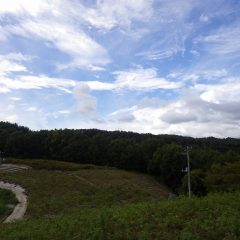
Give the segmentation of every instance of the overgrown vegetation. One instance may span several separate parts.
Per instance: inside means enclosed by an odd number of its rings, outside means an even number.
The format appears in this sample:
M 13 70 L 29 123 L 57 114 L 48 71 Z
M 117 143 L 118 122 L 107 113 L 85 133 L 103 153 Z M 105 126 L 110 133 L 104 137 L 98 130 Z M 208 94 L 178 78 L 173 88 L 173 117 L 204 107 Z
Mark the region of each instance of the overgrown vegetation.
M 32 219 L 8 225 L 0 226 L 0 239 L 9 240 L 28 240 L 32 239 L 37 240 L 41 240 L 45 239 L 52 240 L 67 240 L 74 239 L 91 240 L 95 239 L 108 240 L 132 240 L 136 239 L 149 240 L 161 239 L 166 240 L 217 240 L 221 239 L 228 240 L 238 240 L 240 235 L 240 204 L 240 192 L 225 194 L 211 194 L 203 198 L 179 198 L 174 201 L 166 201 L 147 203 L 132 204 L 121 206 L 116 206 L 111 208 L 91 209 L 80 210 L 74 213 L 52 219 Z
M 11 191 L 4 189 L 0 189 L 0 223 L 12 212 L 13 208 L 17 203 L 17 200 L 15 196 Z
M 208 171 L 204 179 L 204 183 L 208 191 L 235 191 L 240 189 L 240 160 L 239 162 L 229 163 L 226 164 L 222 166 L 220 165 L 213 165 Z
M 160 200 L 168 196 L 169 191 L 165 186 L 160 184 L 150 176 L 143 174 L 129 172 L 121 170 L 105 168 L 98 169 L 98 167 L 89 169 L 80 168 L 83 165 L 55 161 L 55 169 L 61 169 L 56 171 L 47 170 L 48 165 L 48 161 L 37 160 L 37 167 L 42 163 L 41 169 L 30 169 L 25 171 L 11 172 L 0 171 L 0 179 L 6 181 L 19 184 L 27 190 L 29 201 L 27 211 L 27 217 L 54 217 L 61 214 L 71 213 L 80 208 L 90 208 L 109 207 L 115 205 L 119 205 L 131 203 Z M 31 167 L 35 165 L 35 160 L 27 160 L 22 163 L 30 163 Z M 62 166 L 64 165 L 68 171 L 63 172 Z M 74 171 L 69 171 L 74 166 Z M 50 163 L 50 170 L 52 168 Z

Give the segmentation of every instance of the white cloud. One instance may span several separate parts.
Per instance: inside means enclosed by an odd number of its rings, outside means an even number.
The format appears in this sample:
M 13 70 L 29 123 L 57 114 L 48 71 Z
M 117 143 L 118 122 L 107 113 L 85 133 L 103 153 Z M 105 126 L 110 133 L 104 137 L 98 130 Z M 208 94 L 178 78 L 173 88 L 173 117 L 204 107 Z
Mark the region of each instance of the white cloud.
M 166 49 L 162 51 L 151 51 L 151 50 L 149 51 L 138 53 L 135 55 L 138 56 L 143 57 L 147 59 L 148 60 L 159 60 L 169 58 L 176 54 L 177 54 L 180 49 L 179 50 L 176 46 L 175 50 L 174 48 L 172 49 Z
M 26 110 L 26 111 L 31 112 L 37 112 L 38 110 L 38 108 L 33 106 L 32 107 L 28 107 Z
M 68 110 L 61 110 L 57 112 L 59 113 L 57 114 L 62 115 L 68 115 L 72 112 Z
M 175 56 L 179 54 L 183 55 L 186 49 L 185 43 L 189 36 L 191 36 L 193 30 L 195 26 L 190 22 L 188 17 L 195 8 L 199 7 L 199 3 L 194 0 L 183 0 L 180 2 L 177 0 L 170 1 L 164 0 L 155 1 L 154 6 L 154 12 L 153 16 L 149 22 L 148 26 L 154 34 L 154 43 L 147 47 L 147 51 L 141 51 L 135 55 L 137 56 L 141 56 L 146 59 L 154 61 L 159 60 L 167 59 Z
M 15 106 L 14 102 L 9 102 L 4 100 L 6 99 L 2 99 L 0 102 L 0 121 L 17 122 L 19 120 L 19 116 L 18 116 L 16 107 Z
M 17 77 L 14 79 L 6 77 L 0 77 L 0 92 L 8 92 L 14 90 L 21 90 L 26 89 L 24 90 L 34 89 L 53 88 L 58 89 L 64 91 L 71 94 L 71 90 L 68 89 L 71 88 L 75 86 L 76 82 L 72 80 L 66 79 L 50 78 L 46 76 L 33 76 L 27 75 L 29 76 L 21 76 Z
M 147 50 L 141 51 L 135 55 L 144 57 L 145 59 L 154 61 L 158 60 L 167 59 L 175 56 L 178 54 L 184 55 L 189 45 L 189 41 L 192 41 L 192 37 L 199 34 L 199 30 L 202 31 L 201 27 L 208 22 L 215 18 L 222 18 L 234 13 L 239 15 L 239 3 L 234 3 L 231 1 L 227 2 L 223 0 L 204 1 L 190 0 L 176 0 L 170 1 L 164 0 L 154 1 L 154 13 L 147 26 L 154 32 L 154 37 L 155 43 L 148 46 Z M 196 37 L 196 43 L 202 43 L 207 53 L 210 52 L 216 54 L 223 54 L 234 53 L 234 50 L 239 50 L 239 24 L 237 23 L 229 28 L 229 24 L 219 29 L 217 29 L 217 25 L 213 28 L 218 30 L 214 30 L 211 35 L 200 37 Z M 191 18 L 196 17 L 198 13 L 202 13 L 199 17 L 200 23 Z M 191 53 L 196 53 L 199 57 L 199 52 L 195 51 Z
M 97 99 L 93 96 L 91 95 L 89 86 L 87 84 L 79 83 L 75 88 L 73 92 L 73 96 L 76 100 L 77 101 L 77 105 L 75 111 L 83 115 L 94 113 L 95 109 L 96 111 L 97 103 Z
M 0 55 L 0 60 L 7 60 L 20 62 L 25 61 L 31 61 L 35 58 L 34 56 L 26 55 L 21 54 L 23 53 L 17 52 L 19 53 L 14 52 L 10 52 L 10 53 L 4 55 Z
M 32 1 L 26 0 L 7 0 L 9 1 L 5 1 L 1 2 L 0 9 L 0 15 L 10 14 L 23 16 L 27 14 L 36 17 L 43 13 L 47 11 L 54 11 L 59 5 L 61 1 L 57 0 L 50 0 L 52 1 L 46 0 L 36 0 Z
M 13 101 L 19 101 L 23 98 L 15 97 L 10 97 L 9 99 Z
M 2 98 L 2 101 L 0 101 L 0 121 L 8 121 L 14 123 L 18 122 L 16 123 L 23 125 L 31 127 L 35 129 L 43 128 L 47 125 L 46 112 L 42 111 L 39 107 L 38 105 L 34 106 L 32 106 L 32 102 L 35 102 L 35 99 L 32 99 L 29 103 L 31 104 L 24 102 L 24 96 L 22 96 L 22 100 L 21 102 L 12 100 L 11 98 Z M 9 96 L 11 96 L 10 93 Z
M 98 0 L 92 4 L 87 4 L 83 1 L 54 0 L 36 0 L 31 2 L 28 0 L 8 0 L 1 4 L 0 9 L 0 15 L 11 14 L 19 17 L 24 16 L 24 17 L 29 16 L 37 18 L 44 16 L 59 18 L 63 19 L 67 22 L 73 23 L 77 21 L 79 23 L 84 22 L 100 30 L 110 30 L 116 26 L 125 29 L 129 29 L 134 21 L 139 21 L 144 22 L 149 20 L 153 12 L 153 0 L 146 1 L 142 0 L 127 0 L 129 1 L 121 0 L 117 1 L 111 0 Z
M 115 27 L 121 27 L 119 28 L 129 29 L 134 21 L 148 21 L 153 13 L 153 5 L 152 7 L 153 1 L 151 0 L 146 1 L 144 0 L 127 0 L 129 1 L 121 0 L 117 1 L 111 0 L 98 0 L 96 4 L 90 8 L 86 8 L 83 12 L 82 17 L 86 22 L 99 29 L 110 30 Z
M 7 33 L 4 28 L 5 27 L 0 26 L 0 41 L 6 41 L 7 39 Z
M 1 121 L 5 121 L 15 123 L 19 120 L 19 118 L 17 114 L 9 114 L 0 112 L 0 117 Z
M 240 123 L 240 118 L 239 107 L 240 101 L 236 102 L 227 101 L 220 103 L 214 103 L 203 100 L 197 93 L 191 92 L 193 93 L 187 93 L 176 101 L 157 105 L 153 105 L 151 104 L 143 106 L 140 104 L 127 108 L 116 111 L 109 115 L 108 124 L 113 124 L 115 127 L 120 126 L 126 130 L 141 132 L 150 132 L 156 134 L 172 134 L 187 135 L 197 137 L 215 136 L 216 137 L 225 137 L 229 136 L 236 137 L 240 137 L 239 129 Z
M 176 89 L 181 87 L 181 84 L 179 83 L 167 81 L 167 80 L 163 78 L 159 78 L 156 70 L 151 68 L 147 69 L 144 69 L 141 68 L 137 69 L 132 69 L 125 71 L 117 71 L 113 73 L 116 75 L 116 82 L 115 80 L 116 89 L 120 89 L 139 90 L 143 90 L 147 91 L 157 89 Z
M 41 20 L 36 21 L 29 20 L 22 22 L 22 24 L 14 26 L 8 26 L 8 31 L 12 33 L 21 35 L 27 38 L 35 37 L 44 40 L 46 44 L 50 44 L 50 46 L 55 47 L 61 51 L 71 56 L 73 59 L 70 63 L 62 64 L 58 66 L 60 69 L 69 68 L 86 68 L 93 69 L 99 66 L 103 66 L 109 63 L 110 61 L 108 57 L 107 51 L 100 45 L 84 33 L 81 29 L 77 29 L 71 25 L 54 22 L 54 21 Z M 99 68 L 96 69 L 99 70 Z
M 217 0 L 213 0 L 211 1 L 203 1 L 199 2 L 201 5 L 202 13 L 199 19 L 201 21 L 205 24 L 209 22 L 211 22 L 218 18 L 220 18 L 222 19 L 230 15 L 235 13 L 236 15 L 239 11 L 239 3 L 237 0 L 234 4 L 233 1 Z
M 10 53 L 5 55 L 0 55 L 0 77 L 8 75 L 9 73 L 16 72 L 26 72 L 28 71 L 26 67 L 21 63 L 18 62 L 26 61 L 30 61 L 34 58 L 32 56 L 24 55 L 20 53 Z
M 238 22 L 237 22 L 230 25 L 224 26 L 219 28 L 215 30 L 210 34 L 205 36 L 203 36 L 196 38 L 195 43 L 196 44 L 202 44 L 204 49 L 209 53 L 216 55 L 226 55 L 238 56 L 239 58 L 240 52 L 240 38 L 239 40 L 240 32 L 240 26 Z
M 240 94 L 239 96 L 240 88 L 240 79 L 238 78 L 226 78 L 222 83 L 214 84 L 196 84 L 194 88 L 201 93 L 201 98 L 205 100 L 210 102 L 219 103 L 227 101 L 240 101 Z
M 0 15 L 7 15 L 11 14 L 11 18 L 15 20 L 14 24 L 5 24 L 0 30 L 0 39 L 4 40 L 12 34 L 20 35 L 27 38 L 36 38 L 44 41 L 47 46 L 54 47 L 70 56 L 72 59 L 69 63 L 63 64 L 58 64 L 58 69 L 73 68 L 86 68 L 95 71 L 103 70 L 102 66 L 107 65 L 110 61 L 107 51 L 103 47 L 84 32 L 81 22 L 81 17 L 84 11 L 83 6 L 73 1 L 57 0 L 50 1 L 46 0 L 36 0 L 31 3 L 27 0 L 23 0 L 19 1 L 15 0 L 11 0 L 0 5 Z M 72 13 L 77 13 L 78 17 L 72 15 Z
M 170 79 L 174 79 L 178 81 L 191 82 L 195 84 L 195 83 L 205 81 L 205 82 L 209 81 L 213 82 L 215 81 L 219 82 L 225 79 L 229 75 L 228 71 L 224 68 L 220 69 L 215 69 L 211 67 L 210 62 L 208 67 L 204 66 L 199 65 L 201 64 L 196 65 L 191 69 L 192 68 L 185 70 L 175 72 L 171 72 L 167 77 Z
M 154 69 L 148 69 L 138 68 L 124 71 L 120 71 L 114 72 L 115 77 L 115 81 L 111 83 L 100 81 L 78 81 L 69 79 L 55 78 L 51 78 L 47 76 L 42 75 L 38 76 L 30 75 L 26 75 L 16 76 L 13 78 L 3 75 L 0 79 L 0 92 L 8 92 L 13 90 L 28 89 L 36 89 L 53 88 L 61 90 L 71 94 L 73 88 L 78 84 L 82 84 L 87 85 L 90 90 L 101 91 L 119 91 L 123 90 L 140 91 L 149 91 L 159 89 L 168 89 L 172 90 L 177 89 L 182 87 L 182 84 L 167 80 L 163 78 L 158 77 L 157 71 Z M 26 70 L 24 66 L 11 65 L 11 71 L 20 71 Z M 4 73 L 7 73 L 7 68 L 5 68 Z M 87 89 L 84 90 L 88 91 Z
M 0 82 L 0 93 L 7 93 L 11 91 Z
M 82 83 L 86 83 L 89 86 L 91 90 L 112 90 L 116 89 L 116 85 L 114 83 L 110 83 L 98 81 L 87 81 Z
M 19 64 L 12 62 L 11 62 L 7 60 L 0 60 L 0 76 L 4 76 L 11 72 L 25 72 L 27 71 L 26 67 L 20 64 Z
M 200 55 L 200 53 L 196 50 L 192 50 L 189 52 L 195 56 L 195 57 L 199 57 Z
M 181 88 L 182 84 L 178 82 L 170 81 L 164 78 L 158 77 L 158 74 L 155 68 L 137 68 L 135 69 L 130 69 L 122 71 L 116 71 L 112 73 L 115 75 L 115 79 L 112 83 L 100 81 L 80 81 L 80 82 L 88 85 L 91 90 L 104 91 L 102 90 L 111 91 L 131 90 L 134 91 L 149 91 L 159 89 L 167 89 L 172 90 Z

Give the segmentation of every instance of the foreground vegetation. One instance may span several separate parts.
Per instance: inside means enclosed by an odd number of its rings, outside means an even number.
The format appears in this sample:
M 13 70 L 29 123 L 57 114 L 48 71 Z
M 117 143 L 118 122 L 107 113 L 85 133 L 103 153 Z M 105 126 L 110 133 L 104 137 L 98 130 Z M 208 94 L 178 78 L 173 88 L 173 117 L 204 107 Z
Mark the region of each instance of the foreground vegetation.
M 91 209 L 79 210 L 73 213 L 51 219 L 42 218 L 40 219 L 31 218 L 24 221 L 18 222 L 8 225 L 0 225 L 0 239 L 9 240 L 28 240 L 32 239 L 37 240 L 66 240 L 75 239 L 90 240 L 95 239 L 110 240 L 126 240 L 130 239 L 155 240 L 217 240 L 238 240 L 240 235 L 240 204 L 240 192 L 234 193 L 219 193 L 211 194 L 203 198 L 178 198 L 173 201 L 161 201 L 123 205 L 124 206 L 116 206 L 109 208 Z
M 0 189 L 0 223 L 12 212 L 13 208 L 17 203 L 17 200 L 15 196 L 11 191 L 3 189 Z

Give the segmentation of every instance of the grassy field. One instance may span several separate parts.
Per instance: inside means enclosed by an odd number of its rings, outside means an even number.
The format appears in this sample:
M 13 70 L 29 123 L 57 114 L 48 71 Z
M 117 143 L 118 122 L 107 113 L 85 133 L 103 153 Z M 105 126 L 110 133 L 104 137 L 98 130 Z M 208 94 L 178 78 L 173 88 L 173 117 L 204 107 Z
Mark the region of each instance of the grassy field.
M 17 204 L 17 200 L 15 196 L 11 191 L 3 189 L 0 189 L 0 223 L 12 212 L 13 208 L 13 206 Z
M 87 169 L 82 165 L 59 162 L 51 162 L 39 160 L 27 160 L 20 163 L 31 165 L 32 169 L 16 172 L 0 172 L 0 179 L 20 184 L 27 190 L 29 201 L 26 219 L 9 224 L 0 225 L 0 239 L 7 240 L 93 240 L 199 240 L 240 240 L 240 192 L 211 194 L 203 198 L 194 198 L 179 197 L 172 201 L 166 200 L 169 190 L 149 176 L 110 168 L 99 168 L 92 165 Z
M 7 225 L 0 226 L 0 239 L 9 240 L 69 240 L 73 239 L 92 240 L 92 239 L 105 240 L 167 240 L 238 240 L 240 235 L 240 193 L 230 193 L 228 194 L 212 194 L 204 198 L 195 198 L 191 199 L 185 198 L 180 198 L 173 201 L 162 201 L 131 204 L 120 206 L 115 206 L 110 208 L 88 209 L 50 219 L 43 218 L 39 219 L 31 219 Z
M 87 170 L 85 165 L 60 162 L 56 161 L 33 160 L 21 161 L 21 164 L 26 164 L 31 165 L 32 169 L 16 172 L 0 172 L 0 179 L 19 184 L 26 189 L 28 196 L 29 202 L 27 210 L 26 217 L 43 217 L 52 218 L 61 214 L 71 213 L 79 209 L 91 208 L 108 207 L 130 203 L 134 203 L 141 202 L 159 200 L 167 197 L 169 191 L 165 186 L 161 185 L 151 177 L 147 175 L 119 170 L 110 168 L 96 167 L 92 165 Z M 67 171 L 63 170 L 63 166 L 66 166 Z

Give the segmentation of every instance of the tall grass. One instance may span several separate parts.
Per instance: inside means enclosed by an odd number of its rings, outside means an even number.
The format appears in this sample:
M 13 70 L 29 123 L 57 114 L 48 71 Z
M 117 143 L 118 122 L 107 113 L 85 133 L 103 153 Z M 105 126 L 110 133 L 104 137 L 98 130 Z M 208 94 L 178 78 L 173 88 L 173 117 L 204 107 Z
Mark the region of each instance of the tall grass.
M 0 222 L 1 222 L 10 214 L 13 209 L 14 205 L 18 204 L 17 203 L 17 200 L 15 196 L 11 191 L 4 189 L 0 189 Z
M 240 192 L 223 194 L 218 193 L 209 195 L 203 198 L 195 198 L 189 199 L 184 197 L 176 199 L 175 201 L 159 201 L 148 203 L 129 204 L 122 206 L 116 206 L 111 208 L 91 209 L 82 210 L 68 215 L 62 216 L 52 219 L 32 219 L 8 225 L 0 226 L 0 239 L 9 240 L 31 239 L 38 240 L 65 240 L 78 239 L 127 240 L 133 239 L 150 240 L 220 240 L 238 240 L 240 235 Z

